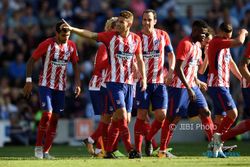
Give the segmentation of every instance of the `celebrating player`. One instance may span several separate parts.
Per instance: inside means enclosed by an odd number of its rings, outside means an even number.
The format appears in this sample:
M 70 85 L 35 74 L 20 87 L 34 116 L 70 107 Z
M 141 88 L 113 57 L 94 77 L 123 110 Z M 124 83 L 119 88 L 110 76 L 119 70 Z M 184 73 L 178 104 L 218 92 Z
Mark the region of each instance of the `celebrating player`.
M 168 55 L 169 69 L 167 80 L 166 82 L 169 83 L 172 78 L 172 74 L 174 69 L 175 63 L 175 57 L 171 43 L 168 34 L 164 31 L 154 28 L 157 21 L 157 16 L 155 10 L 148 9 L 143 12 L 142 21 L 142 30 L 137 34 L 141 37 L 142 43 L 142 53 L 145 64 L 145 68 L 147 76 L 147 87 L 146 91 L 141 91 L 141 86 L 138 82 L 137 87 L 136 97 L 137 113 L 137 118 L 134 129 L 135 143 L 135 147 L 138 154 L 141 158 L 141 148 L 143 136 L 147 137 L 146 138 L 146 143 L 145 152 L 149 157 L 152 153 L 153 149 L 151 145 L 151 141 L 153 137 L 162 126 L 164 120 L 166 115 L 167 105 L 168 100 L 166 87 L 164 83 L 164 74 L 165 52 Z M 152 124 L 151 129 L 147 119 L 150 102 L 152 103 L 152 108 L 155 113 L 155 119 Z
M 127 111 L 132 110 L 133 94 L 133 64 L 136 58 L 138 64 L 138 68 L 142 77 L 141 81 L 142 87 L 142 91 L 145 91 L 147 86 L 146 79 L 144 62 L 143 62 L 141 50 L 141 40 L 139 36 L 129 31 L 133 22 L 133 14 L 129 11 L 121 11 L 116 24 L 116 32 L 107 32 L 95 33 L 84 29 L 80 29 L 73 27 L 69 25 L 65 27 L 71 31 L 81 36 L 88 38 L 94 39 L 104 43 L 108 51 L 109 59 L 110 64 L 108 68 L 108 74 L 106 80 L 105 80 L 109 94 L 115 110 L 108 135 L 108 142 L 107 149 L 106 158 L 116 158 L 112 153 L 114 144 L 119 134 L 124 142 L 126 149 L 129 154 L 129 158 L 135 158 L 137 152 L 133 148 L 131 144 L 130 137 L 130 133 L 128 128 L 127 119 Z
M 41 58 L 42 58 L 43 68 L 40 74 L 39 79 L 39 90 L 41 105 L 43 112 L 42 117 L 39 123 L 35 150 L 35 157 L 41 159 L 54 159 L 49 153 L 54 138 L 56 133 L 58 119 L 60 115 L 64 113 L 64 100 L 66 85 L 66 79 L 67 65 L 69 61 L 73 64 L 73 68 L 75 73 L 75 97 L 79 96 L 81 90 L 80 85 L 80 80 L 78 66 L 78 56 L 75 43 L 70 40 L 69 41 L 70 31 L 62 27 L 65 25 L 63 21 L 56 23 L 56 36 L 47 39 L 40 44 L 33 53 L 27 62 L 26 83 L 24 87 L 24 96 L 28 97 L 31 95 L 32 87 L 32 70 L 35 62 Z

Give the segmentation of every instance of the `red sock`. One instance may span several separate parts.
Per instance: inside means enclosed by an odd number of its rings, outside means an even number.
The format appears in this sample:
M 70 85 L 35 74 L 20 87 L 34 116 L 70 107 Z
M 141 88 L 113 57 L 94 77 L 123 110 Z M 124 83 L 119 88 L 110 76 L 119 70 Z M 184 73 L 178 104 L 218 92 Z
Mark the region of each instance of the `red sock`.
M 113 151 L 113 147 L 119 135 L 119 126 L 118 128 L 119 124 L 118 121 L 113 121 L 112 120 L 111 125 L 108 132 L 108 136 L 107 147 L 106 146 L 107 150 L 105 151 L 109 152 L 112 152 Z
M 137 118 L 134 126 L 134 135 L 135 149 L 136 151 L 141 153 L 142 151 L 141 149 L 142 145 L 144 132 L 146 128 L 145 123 L 145 121 Z
M 98 138 L 102 135 L 103 131 L 102 133 L 103 127 L 104 122 L 103 124 L 103 122 L 99 122 L 98 127 L 97 128 L 91 136 L 92 139 L 96 142 L 98 142 Z
M 43 112 L 42 116 L 37 129 L 36 145 L 37 146 L 43 146 L 43 140 L 47 130 L 49 123 L 49 121 L 51 117 L 52 113 L 50 112 Z
M 226 116 L 222 121 L 220 127 L 219 125 L 218 133 L 222 133 L 222 134 L 226 132 L 226 130 L 227 132 L 230 127 L 231 127 L 235 120 L 231 119 L 230 117 Z
M 163 122 L 157 121 L 159 120 L 154 120 L 154 121 L 151 126 L 149 133 L 146 137 L 146 141 L 147 140 L 151 141 L 153 137 L 158 131 L 162 126 Z
M 108 135 L 108 131 L 110 127 L 110 124 L 104 124 L 106 123 L 103 124 L 102 137 L 105 151 L 107 148 Z
M 128 152 L 129 152 L 133 149 L 130 139 L 130 133 L 128 128 L 127 121 L 126 119 L 122 119 L 118 120 L 119 124 L 118 122 L 119 127 L 120 135 L 127 151 Z
M 166 145 L 167 139 L 169 135 L 169 131 L 170 123 L 168 119 L 165 119 L 162 129 L 161 136 L 160 150 L 164 151 L 165 149 L 166 151 Z
M 221 123 L 215 122 L 214 123 L 214 129 L 213 133 L 218 133 L 218 130 Z
M 121 136 L 119 134 L 115 142 L 114 143 L 112 151 L 118 150 L 118 144 L 121 138 Z
M 153 150 L 156 150 L 158 147 L 158 145 L 155 138 L 153 138 L 152 141 Z
M 169 133 L 165 144 L 166 145 L 166 149 L 167 149 L 171 140 L 173 135 L 174 129 L 169 129 Z
M 250 119 L 242 121 L 238 124 L 238 125 L 233 128 L 229 130 L 221 136 L 221 140 L 224 141 L 225 141 L 240 134 L 244 133 L 250 130 Z
M 149 122 L 144 122 L 144 128 L 146 129 L 142 129 L 144 133 L 144 134 L 142 135 L 147 136 L 149 132 L 151 127 Z
M 56 134 L 57 125 L 59 116 L 56 114 L 52 114 L 49 124 L 49 126 L 46 134 L 46 138 L 44 146 L 44 152 L 49 152 L 50 149 L 52 145 L 54 138 Z
M 102 142 L 101 144 L 102 140 L 102 136 L 100 136 L 96 141 L 96 149 L 102 149 Z
M 207 135 L 208 139 L 209 143 L 210 142 L 213 136 L 214 126 L 213 122 L 211 118 L 212 117 L 207 116 L 209 117 L 201 117 L 201 121 L 202 121 L 203 128 L 205 131 Z

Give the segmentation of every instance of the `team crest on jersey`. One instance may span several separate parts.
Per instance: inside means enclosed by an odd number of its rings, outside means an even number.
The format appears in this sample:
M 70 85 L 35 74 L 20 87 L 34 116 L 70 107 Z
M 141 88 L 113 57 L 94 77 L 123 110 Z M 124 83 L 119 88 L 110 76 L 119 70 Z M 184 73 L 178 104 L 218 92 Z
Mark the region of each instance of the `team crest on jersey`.
M 155 45 L 158 49 L 160 42 L 160 40 L 158 39 L 154 41 L 154 47 Z

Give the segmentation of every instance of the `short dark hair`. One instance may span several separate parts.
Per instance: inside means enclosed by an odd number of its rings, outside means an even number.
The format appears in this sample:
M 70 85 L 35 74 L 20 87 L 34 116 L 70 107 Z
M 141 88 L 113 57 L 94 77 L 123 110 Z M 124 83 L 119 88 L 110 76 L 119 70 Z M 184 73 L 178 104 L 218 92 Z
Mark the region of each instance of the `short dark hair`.
M 61 31 L 61 25 L 65 23 L 62 21 L 60 21 L 56 23 L 56 32 L 60 33 Z
M 143 16 L 145 13 L 151 13 L 149 12 L 153 13 L 154 19 L 157 19 L 157 14 L 155 10 L 151 9 L 147 9 L 143 12 Z
M 233 30 L 233 28 L 231 24 L 228 24 L 224 22 L 220 24 L 219 29 L 224 32 L 227 33 L 231 33 Z
M 208 25 L 205 21 L 201 20 L 195 20 L 192 24 L 192 28 L 196 27 L 203 28 L 208 28 Z

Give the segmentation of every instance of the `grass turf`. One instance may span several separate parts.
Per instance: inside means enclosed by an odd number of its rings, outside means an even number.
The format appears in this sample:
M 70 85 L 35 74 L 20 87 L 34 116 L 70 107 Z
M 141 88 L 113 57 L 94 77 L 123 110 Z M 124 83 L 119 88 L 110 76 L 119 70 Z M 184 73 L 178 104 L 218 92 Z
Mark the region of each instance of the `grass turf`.
M 136 159 L 130 160 L 126 157 L 113 160 L 101 159 L 94 158 L 89 156 L 84 147 L 73 147 L 61 145 L 54 145 L 50 153 L 58 159 L 54 160 L 38 160 L 33 157 L 33 151 L 34 147 L 12 146 L 7 146 L 0 149 L 0 167 L 44 167 L 48 166 L 53 167 L 74 167 L 78 166 L 89 167 L 108 167 L 112 166 L 119 167 L 135 167 L 139 166 L 144 167 L 151 166 L 149 167 L 166 166 L 177 167 L 186 165 L 187 166 L 197 166 L 201 167 L 216 166 L 250 166 L 250 142 L 238 142 L 234 141 L 232 142 L 227 142 L 226 145 L 237 144 L 238 148 L 234 152 L 241 156 L 225 158 L 227 159 L 213 158 L 209 158 L 205 156 L 206 151 L 207 143 L 185 143 L 171 144 L 170 146 L 174 148 L 173 153 L 179 157 L 172 159 L 165 158 L 163 159 L 159 159 L 156 157 L 144 157 L 141 159 Z M 121 150 L 124 151 L 124 147 L 120 147 Z

